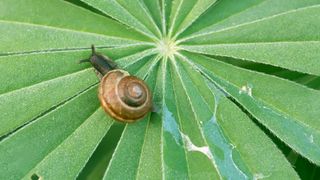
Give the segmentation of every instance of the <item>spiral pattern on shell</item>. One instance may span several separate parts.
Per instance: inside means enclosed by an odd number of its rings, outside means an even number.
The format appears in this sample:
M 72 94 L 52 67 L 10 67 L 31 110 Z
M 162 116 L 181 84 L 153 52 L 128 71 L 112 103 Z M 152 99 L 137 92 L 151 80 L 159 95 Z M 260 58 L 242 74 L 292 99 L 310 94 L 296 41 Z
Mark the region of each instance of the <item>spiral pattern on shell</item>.
M 109 72 L 101 79 L 99 90 L 99 99 L 104 110 L 111 116 L 115 119 L 122 122 L 134 122 L 139 119 L 143 118 L 151 109 L 152 105 L 151 100 L 152 99 L 150 91 L 146 84 L 140 79 L 134 76 L 131 76 L 125 71 L 117 69 Z

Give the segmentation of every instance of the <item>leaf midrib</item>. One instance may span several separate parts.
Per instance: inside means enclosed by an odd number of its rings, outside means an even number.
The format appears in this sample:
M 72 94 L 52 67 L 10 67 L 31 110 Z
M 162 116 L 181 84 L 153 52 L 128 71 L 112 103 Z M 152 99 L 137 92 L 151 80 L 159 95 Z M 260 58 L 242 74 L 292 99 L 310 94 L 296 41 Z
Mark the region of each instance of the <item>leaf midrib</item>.
M 107 35 L 94 32 L 83 31 L 71 29 L 54 26 L 50 26 L 41 24 L 38 24 L 27 22 L 16 21 L 0 20 L 0 23 L 14 24 L 21 25 L 29 26 L 39 28 L 48 29 L 58 31 L 71 32 L 71 33 L 88 35 L 99 38 L 100 37 L 102 37 L 112 39 L 128 40 L 133 41 L 145 43 L 148 43 L 145 41 L 139 40 L 126 38 L 113 36 L 109 36 Z
M 186 41 L 204 36 L 211 35 L 222 32 L 239 28 L 244 26 L 253 24 L 269 20 L 276 18 L 280 16 L 289 14 L 302 11 L 308 9 L 310 9 L 320 7 L 320 5 L 311 5 L 313 6 L 302 7 L 304 8 L 299 8 L 291 10 L 273 15 L 269 16 L 259 19 L 251 21 L 233 26 L 231 26 L 217 30 L 210 31 L 205 33 L 201 33 L 188 36 L 184 38 L 178 40 L 177 43 L 185 42 Z

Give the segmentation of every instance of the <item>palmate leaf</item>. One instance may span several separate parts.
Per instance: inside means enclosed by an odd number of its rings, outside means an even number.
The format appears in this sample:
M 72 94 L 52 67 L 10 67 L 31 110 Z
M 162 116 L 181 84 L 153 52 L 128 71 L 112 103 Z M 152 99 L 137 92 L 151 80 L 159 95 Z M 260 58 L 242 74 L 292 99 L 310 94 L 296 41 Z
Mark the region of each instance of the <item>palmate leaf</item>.
M 104 163 L 104 170 L 95 178 L 114 179 L 279 179 L 299 179 L 298 174 L 278 147 L 279 140 L 316 165 L 320 165 L 320 97 L 319 86 L 320 65 L 319 61 L 320 35 L 320 2 L 316 0 L 301 1 L 297 0 L 162 0 L 158 1 L 136 0 L 83 0 L 76 5 L 66 1 L 54 0 L 44 3 L 37 0 L 1 0 L 0 5 L 0 77 L 0 179 L 28 179 L 32 178 L 55 179 L 69 179 L 80 178 L 104 139 L 111 141 L 109 132 L 116 123 L 99 106 L 97 95 L 98 79 L 89 64 L 78 64 L 79 60 L 88 58 L 91 54 L 90 45 L 94 44 L 99 52 L 111 58 L 122 68 L 146 81 L 153 93 L 154 112 L 149 113 L 144 119 L 132 124 L 126 124 L 110 160 Z M 244 63 L 251 63 L 253 68 L 263 63 L 280 70 L 276 72 L 258 72 L 256 68 L 244 69 Z M 223 58 L 229 58 L 239 63 L 229 63 Z

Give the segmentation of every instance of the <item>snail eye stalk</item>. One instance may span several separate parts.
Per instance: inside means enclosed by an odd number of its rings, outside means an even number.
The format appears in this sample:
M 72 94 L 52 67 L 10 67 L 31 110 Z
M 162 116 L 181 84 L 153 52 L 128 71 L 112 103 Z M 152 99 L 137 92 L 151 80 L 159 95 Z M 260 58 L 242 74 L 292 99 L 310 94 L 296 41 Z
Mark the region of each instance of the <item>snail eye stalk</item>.
M 104 75 L 108 73 L 110 71 L 118 68 L 117 64 L 108 57 L 100 54 L 95 52 L 97 51 L 96 50 L 94 45 L 92 45 L 91 50 L 92 48 L 92 53 L 89 59 L 84 59 L 79 61 L 79 65 L 81 63 L 91 63 L 91 64 L 96 70 L 96 71 L 102 75 Z

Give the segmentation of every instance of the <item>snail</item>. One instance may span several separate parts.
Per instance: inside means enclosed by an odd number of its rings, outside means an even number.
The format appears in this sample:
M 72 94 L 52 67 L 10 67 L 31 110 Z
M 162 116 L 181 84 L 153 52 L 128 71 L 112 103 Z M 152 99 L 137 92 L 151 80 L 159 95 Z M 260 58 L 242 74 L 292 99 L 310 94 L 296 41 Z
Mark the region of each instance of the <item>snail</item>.
M 107 113 L 116 120 L 122 122 L 128 123 L 135 122 L 140 119 L 144 117 L 147 113 L 151 111 L 152 107 L 152 96 L 150 91 L 146 83 L 142 80 L 137 77 L 131 75 L 127 72 L 118 68 L 117 64 L 109 58 L 100 54 L 96 53 L 94 45 L 92 45 L 92 54 L 89 59 L 81 60 L 80 63 L 85 62 L 90 62 L 97 72 L 97 75 L 101 77 L 101 80 L 98 92 L 98 96 L 102 107 L 106 113 Z

